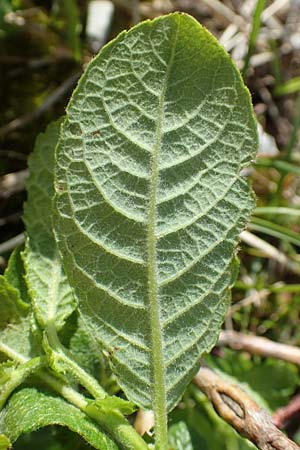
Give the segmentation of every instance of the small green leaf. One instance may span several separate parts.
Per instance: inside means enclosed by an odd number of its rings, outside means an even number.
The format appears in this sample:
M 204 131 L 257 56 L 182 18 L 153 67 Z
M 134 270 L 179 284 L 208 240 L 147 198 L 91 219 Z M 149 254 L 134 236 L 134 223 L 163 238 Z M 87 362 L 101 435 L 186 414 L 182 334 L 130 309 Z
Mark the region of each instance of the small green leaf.
M 16 363 L 15 363 L 12 361 L 7 361 L 0 364 L 0 386 L 2 387 L 10 378 L 12 373 L 16 367 Z
M 4 363 L 0 366 L 0 409 L 1 410 L 10 394 L 25 380 L 28 376 L 37 371 L 45 365 L 45 361 L 44 358 L 36 357 L 20 365 Z
M 33 305 L 34 311 L 39 324 L 43 329 L 48 322 L 54 322 L 58 331 L 62 328 L 66 319 L 76 308 L 76 303 L 61 265 L 58 255 L 52 229 L 52 199 L 54 194 L 53 179 L 54 150 L 58 139 L 60 120 L 49 125 L 45 133 L 38 136 L 33 153 L 29 161 L 30 176 L 27 182 L 28 199 L 24 209 L 24 221 L 26 225 L 27 237 L 24 259 L 26 272 L 26 278 Z
M 34 353 L 33 346 L 33 342 L 31 338 L 30 325 L 30 308 L 28 304 L 22 301 L 19 290 L 9 284 L 5 276 L 0 276 L 0 306 L 1 310 L 0 321 L 0 353 L 3 353 L 11 358 L 14 355 L 18 355 L 22 361 L 30 355 Z
M 97 407 L 105 411 L 114 410 L 116 410 L 120 412 L 125 415 L 129 415 L 134 413 L 137 409 L 136 405 L 133 403 L 125 400 L 119 397 L 113 396 L 109 396 L 102 399 L 94 402 Z
M 24 279 L 25 274 L 24 265 L 21 255 L 22 248 L 16 248 L 12 253 L 9 259 L 7 267 L 5 271 L 5 277 L 9 284 L 18 290 L 22 301 L 29 304 L 30 303 L 30 299 L 27 288 L 26 283 Z
M 282 361 L 268 358 L 264 361 L 260 361 L 251 368 L 238 375 L 238 380 L 249 385 L 251 389 L 261 397 L 267 405 L 268 409 L 274 411 L 278 408 L 282 407 L 287 404 L 289 400 L 297 388 L 299 381 L 298 369 L 295 365 Z M 270 378 L 270 372 L 272 375 Z
M 79 410 L 62 399 L 46 392 L 41 392 L 33 388 L 25 388 L 12 395 L 10 400 L 6 409 L 2 411 L 1 426 L 1 431 L 9 437 L 12 442 L 15 442 L 21 434 L 28 433 L 49 425 L 56 424 L 67 427 L 84 438 L 90 445 L 96 449 L 103 450 L 117 450 L 117 446 L 97 427 L 95 423 Z
M 1 434 L 0 435 L 0 450 L 6 450 L 10 448 L 11 448 L 11 443 L 9 439 L 5 435 Z
M 179 422 L 171 426 L 169 430 L 169 441 L 172 448 L 172 449 L 177 450 L 194 450 L 194 448 L 192 444 L 191 438 L 187 425 L 182 421 Z
M 34 358 L 27 361 L 28 357 L 35 355 L 36 351 L 35 342 L 31 333 L 30 326 L 30 306 L 21 299 L 19 290 L 9 284 L 7 277 L 17 286 L 23 285 L 21 279 L 23 270 L 21 260 L 19 264 L 15 264 L 16 260 L 16 253 L 11 257 L 14 261 L 10 261 L 8 268 L 4 276 L 0 276 L 0 305 L 1 309 L 0 324 L 0 352 L 4 358 L 9 358 L 14 361 L 3 362 L 0 366 L 0 411 L 12 391 L 17 387 L 31 374 L 36 371 L 42 366 L 42 362 L 41 358 Z
M 0 275 L 0 297 L 1 307 L 0 324 L 0 328 L 4 328 L 8 324 L 14 322 L 20 322 L 21 318 L 27 315 L 29 308 L 28 304 L 22 301 L 19 291 L 10 284 L 7 280 L 5 276 Z
M 216 340 L 230 299 L 231 265 L 240 234 L 255 203 L 247 181 L 239 174 L 254 156 L 257 145 L 257 132 L 249 95 L 237 70 L 224 50 L 213 37 L 190 16 L 176 13 L 139 24 L 127 33 L 122 33 L 102 50 L 88 67 L 70 101 L 57 148 L 55 216 L 56 236 L 66 272 L 79 302 L 80 311 L 93 336 L 108 353 L 119 383 L 130 400 L 144 408 L 155 410 L 157 436 L 164 436 L 157 444 L 157 448 L 166 448 L 166 412 L 173 408 L 199 366 L 199 356 L 211 349 Z

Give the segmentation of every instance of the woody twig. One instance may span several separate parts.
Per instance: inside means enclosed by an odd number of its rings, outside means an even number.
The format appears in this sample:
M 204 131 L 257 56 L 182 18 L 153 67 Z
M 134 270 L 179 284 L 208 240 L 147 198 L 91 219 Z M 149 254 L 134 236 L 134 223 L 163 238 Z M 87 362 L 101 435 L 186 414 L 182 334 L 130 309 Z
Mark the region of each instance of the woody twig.
M 194 382 L 209 399 L 213 405 L 217 413 L 227 422 L 240 434 L 248 439 L 253 443 L 261 450 L 299 450 L 299 447 L 282 433 L 274 424 L 270 415 L 258 405 L 239 387 L 224 380 L 208 367 L 203 366 L 194 378 Z

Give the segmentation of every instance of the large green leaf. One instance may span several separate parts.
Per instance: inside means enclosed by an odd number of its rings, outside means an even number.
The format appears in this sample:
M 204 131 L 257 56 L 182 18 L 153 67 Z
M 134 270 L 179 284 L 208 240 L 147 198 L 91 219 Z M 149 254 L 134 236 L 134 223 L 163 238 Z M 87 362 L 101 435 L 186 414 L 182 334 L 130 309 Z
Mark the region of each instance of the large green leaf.
M 177 13 L 145 22 L 120 35 L 103 49 L 89 65 L 70 102 L 57 149 L 55 220 L 56 236 L 66 272 L 78 300 L 81 314 L 94 337 L 108 353 L 119 382 L 130 399 L 143 407 L 157 410 L 170 409 L 175 405 L 197 368 L 200 354 L 210 350 L 215 342 L 228 305 L 232 261 L 240 232 L 244 227 L 254 203 L 247 181 L 240 176 L 241 169 L 253 158 L 257 144 L 256 129 L 249 95 L 237 70 L 224 50 L 213 37 L 190 16 Z
M 1 424 L 1 430 L 12 442 L 16 441 L 21 434 L 34 431 L 41 427 L 56 424 L 67 427 L 82 436 L 93 448 L 101 450 L 117 450 L 117 446 L 102 432 L 98 428 L 94 422 L 78 409 L 71 405 L 61 398 L 46 392 L 42 392 L 32 388 L 25 388 L 12 395 L 7 408 L 1 412 L 0 422 Z
M 52 229 L 52 200 L 54 193 L 53 179 L 54 151 L 58 138 L 60 121 L 50 123 L 45 133 L 38 136 L 33 153 L 29 161 L 30 176 L 27 182 L 28 198 L 24 208 L 24 219 L 26 226 L 27 236 L 26 247 L 24 255 L 27 282 L 32 299 L 33 308 L 39 324 L 43 329 L 50 320 L 55 323 L 58 330 L 62 328 L 66 318 L 76 309 L 76 303 L 61 265 L 58 255 Z

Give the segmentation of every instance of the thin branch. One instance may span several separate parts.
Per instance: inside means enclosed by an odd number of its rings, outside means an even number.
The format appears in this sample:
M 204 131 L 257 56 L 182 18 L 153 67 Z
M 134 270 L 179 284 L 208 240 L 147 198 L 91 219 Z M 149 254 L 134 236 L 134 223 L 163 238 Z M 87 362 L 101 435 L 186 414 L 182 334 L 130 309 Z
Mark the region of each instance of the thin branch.
M 275 342 L 263 337 L 259 337 L 251 335 L 246 335 L 239 332 L 229 330 L 227 331 L 222 331 L 219 338 L 218 345 L 221 346 L 228 346 L 235 350 L 240 350 L 249 352 L 249 353 L 266 357 L 271 357 L 283 360 L 300 365 L 300 348 L 294 346 Z
M 254 234 L 248 231 L 243 231 L 240 235 L 241 240 L 250 246 L 255 248 L 261 251 L 262 255 L 261 256 L 277 261 L 278 263 L 292 272 L 300 275 L 300 268 L 299 264 L 295 262 L 290 260 L 285 254 L 281 252 L 275 247 L 264 240 L 260 238 Z
M 28 169 L 23 169 L 25 170 L 22 170 L 6 174 L 0 180 L 0 198 L 8 198 L 13 195 L 24 190 L 25 188 L 25 182 L 29 174 Z
M 273 421 L 275 425 L 279 428 L 283 428 L 291 419 L 295 417 L 299 417 L 300 411 L 300 396 L 299 394 L 294 397 L 291 400 L 287 405 L 276 410 L 274 414 L 273 415 Z
M 204 394 L 205 393 L 213 405 L 217 413 L 227 422 L 240 434 L 248 439 L 253 443 L 261 450 L 299 450 L 299 447 L 289 439 L 273 424 L 271 416 L 251 399 L 242 389 L 224 380 L 212 370 L 207 367 L 203 366 L 194 378 L 194 382 Z
M 20 233 L 12 238 L 0 244 L 0 254 L 2 254 L 4 253 L 12 250 L 23 243 L 25 241 L 25 237 L 24 233 Z
M 267 21 L 281 9 L 284 8 L 288 8 L 289 6 L 289 0 L 275 0 L 275 1 L 271 3 L 269 7 L 264 10 L 262 14 L 262 21 L 265 22 Z
M 234 304 L 230 307 L 228 314 L 232 315 L 237 311 L 244 307 L 254 304 L 258 307 L 264 299 L 271 293 L 268 289 L 263 289 L 260 291 L 256 291 L 256 289 L 253 293 Z
M 229 23 L 233 23 L 239 27 L 240 29 L 244 30 L 247 25 L 243 18 L 235 13 L 233 10 L 220 1 L 218 0 L 200 0 L 204 3 L 210 8 L 216 12 L 224 17 Z
M 251 246 L 258 249 L 268 258 L 276 260 L 279 263 L 283 265 L 288 265 L 288 258 L 283 253 L 279 251 L 273 246 L 264 240 L 253 234 L 248 231 L 243 231 L 240 235 L 241 240 Z

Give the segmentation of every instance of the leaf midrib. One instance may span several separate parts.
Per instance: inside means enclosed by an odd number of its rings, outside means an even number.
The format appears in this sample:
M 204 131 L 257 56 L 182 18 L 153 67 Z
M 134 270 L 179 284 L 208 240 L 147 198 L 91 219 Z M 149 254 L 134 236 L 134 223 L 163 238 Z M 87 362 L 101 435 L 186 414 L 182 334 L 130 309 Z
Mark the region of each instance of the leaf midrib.
M 157 240 L 156 233 L 156 217 L 157 193 L 159 174 L 159 167 L 158 163 L 161 149 L 162 131 L 162 126 L 164 115 L 164 104 L 170 73 L 174 58 L 179 26 L 177 26 L 168 64 L 166 68 L 166 73 L 159 101 L 158 112 L 158 118 L 156 132 L 156 138 L 153 152 L 149 202 L 148 226 L 147 235 L 148 257 L 148 286 L 150 318 L 152 355 L 153 385 L 153 390 L 152 395 L 156 426 L 156 436 L 167 436 L 166 397 L 165 369 L 164 366 L 163 349 L 162 330 L 160 318 L 160 311 L 158 299 L 157 265 L 156 250 L 156 244 Z M 161 442 L 157 441 L 157 448 L 163 448 L 164 442 L 163 437 Z

